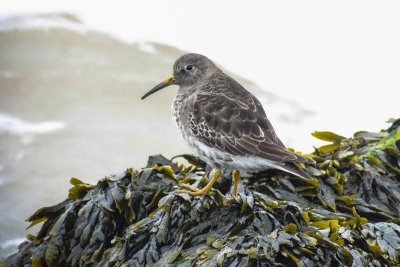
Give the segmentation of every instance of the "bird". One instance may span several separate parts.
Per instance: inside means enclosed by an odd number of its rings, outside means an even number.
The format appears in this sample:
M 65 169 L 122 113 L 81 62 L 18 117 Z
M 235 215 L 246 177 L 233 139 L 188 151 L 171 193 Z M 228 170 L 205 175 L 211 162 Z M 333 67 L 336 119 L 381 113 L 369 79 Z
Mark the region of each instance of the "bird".
M 313 178 L 295 164 L 301 163 L 312 164 L 316 162 L 312 159 L 289 151 L 278 137 L 273 128 L 260 101 L 235 80 L 224 72 L 212 61 L 206 56 L 194 53 L 189 53 L 183 55 L 176 60 L 173 66 L 173 74 L 143 95 L 141 100 L 164 88 L 174 84 L 180 86 L 172 104 L 172 114 L 177 127 L 182 137 L 195 154 L 215 170 L 213 176 L 206 186 L 201 189 L 185 184 L 181 184 L 186 190 L 179 190 L 178 193 L 186 193 L 193 196 L 209 195 L 212 187 L 220 175 L 222 171 L 232 172 L 233 180 L 233 195 L 236 196 L 239 179 L 241 174 L 247 174 L 269 169 L 277 169 L 308 180 Z

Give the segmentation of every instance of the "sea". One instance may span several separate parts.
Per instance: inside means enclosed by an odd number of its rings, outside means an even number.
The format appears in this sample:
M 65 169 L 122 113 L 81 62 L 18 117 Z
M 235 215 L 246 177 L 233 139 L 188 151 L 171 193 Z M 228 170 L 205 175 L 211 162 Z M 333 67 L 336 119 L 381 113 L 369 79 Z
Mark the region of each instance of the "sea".
M 140 101 L 142 95 L 169 75 L 176 57 L 188 52 L 198 52 L 208 56 L 260 99 L 276 131 L 287 146 L 307 154 L 323 142 L 311 138 L 310 133 L 316 130 L 329 130 L 348 137 L 357 130 L 379 131 L 388 126 L 385 121 L 390 118 L 400 117 L 400 81 L 398 73 L 400 69 L 399 40 L 392 36 L 393 32 L 383 26 L 397 19 L 394 15 L 381 22 L 371 19 L 367 26 L 356 20 L 346 28 L 341 23 L 325 22 L 323 14 L 330 11 L 324 7 L 313 18 L 317 27 L 309 17 L 292 29 L 293 36 L 286 36 L 291 23 L 280 21 L 282 25 L 271 26 L 272 18 L 251 18 L 250 22 L 259 24 L 238 23 L 232 14 L 227 14 L 227 20 L 216 26 L 218 12 L 210 10 L 210 22 L 200 23 L 198 15 L 178 15 L 187 14 L 191 8 L 181 1 L 176 2 L 182 4 L 178 10 L 171 11 L 176 18 L 169 20 L 160 9 L 150 15 L 148 6 L 132 10 L 132 14 L 126 11 L 102 17 L 84 10 L 56 11 L 53 6 L 43 12 L 0 12 L 0 260 L 15 251 L 28 233 L 36 234 L 38 227 L 25 230 L 29 224 L 24 220 L 41 207 L 53 205 L 67 198 L 70 178 L 75 177 L 91 184 L 108 175 L 121 172 L 131 167 L 140 169 L 145 166 L 149 155 L 162 154 L 167 157 L 192 152 L 185 145 L 172 122 L 170 108 L 176 88 L 172 86 Z M 289 13 L 300 19 L 302 14 L 288 8 Z M 345 21 L 358 14 L 345 11 Z M 316 42 L 314 47 L 306 47 L 310 38 Z M 316 31 L 312 37 L 312 30 L 297 28 L 307 25 Z M 342 43 L 332 40 L 333 36 L 342 36 Z M 238 44 L 228 46 L 235 41 L 231 34 L 237 34 Z M 198 30 L 198 34 L 188 33 L 186 38 L 185 32 Z M 388 14 L 379 10 L 378 17 Z M 370 32 L 357 31 L 366 27 Z M 200 12 L 208 11 L 199 5 Z M 130 22 L 129 15 L 137 15 Z M 202 23 L 205 31 L 198 29 Z M 224 10 L 217 3 L 217 10 Z M 144 20 L 143 14 L 151 16 Z M 157 23 L 148 25 L 152 19 Z M 346 35 L 355 32 L 357 36 Z M 368 9 L 369 15 L 375 11 Z

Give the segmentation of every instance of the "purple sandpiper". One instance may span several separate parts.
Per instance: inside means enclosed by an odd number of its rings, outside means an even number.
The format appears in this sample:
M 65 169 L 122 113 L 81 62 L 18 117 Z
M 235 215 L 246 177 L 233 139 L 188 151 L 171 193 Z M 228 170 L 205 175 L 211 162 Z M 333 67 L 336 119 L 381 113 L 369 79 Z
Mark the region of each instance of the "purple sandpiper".
M 199 54 L 190 53 L 182 56 L 175 61 L 173 68 L 173 74 L 145 94 L 142 99 L 172 84 L 178 85 L 179 89 L 173 101 L 172 112 L 178 128 L 184 140 L 202 160 L 215 169 L 214 175 L 208 184 L 201 190 L 186 184 L 180 185 L 190 190 L 182 190 L 178 192 L 196 196 L 209 194 L 211 188 L 220 175 L 221 170 L 232 171 L 234 180 L 233 194 L 236 195 L 240 173 L 250 173 L 268 169 L 277 169 L 307 179 L 311 179 L 310 175 L 296 165 L 296 163 L 306 163 L 311 164 L 316 163 L 311 159 L 289 151 L 277 136 L 259 100 L 236 81 L 221 70 L 208 58 Z

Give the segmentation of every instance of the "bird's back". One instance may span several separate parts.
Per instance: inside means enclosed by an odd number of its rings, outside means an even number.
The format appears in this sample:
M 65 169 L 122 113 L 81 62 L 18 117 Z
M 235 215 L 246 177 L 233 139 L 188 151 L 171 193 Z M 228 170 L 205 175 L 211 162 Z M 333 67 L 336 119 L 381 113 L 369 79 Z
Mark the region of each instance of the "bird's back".
M 288 151 L 276 134 L 259 100 L 232 78 L 221 71 L 218 71 L 203 81 L 194 93 L 191 103 L 187 106 L 189 126 L 194 138 L 208 146 L 229 153 L 234 156 L 248 157 L 249 156 L 257 156 L 273 162 L 312 162 L 312 160 Z

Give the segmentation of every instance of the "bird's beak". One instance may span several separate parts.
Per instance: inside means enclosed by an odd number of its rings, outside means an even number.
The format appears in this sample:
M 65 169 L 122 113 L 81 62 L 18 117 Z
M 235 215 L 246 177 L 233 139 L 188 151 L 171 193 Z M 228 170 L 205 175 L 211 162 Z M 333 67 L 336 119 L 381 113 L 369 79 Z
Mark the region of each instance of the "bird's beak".
M 175 79 L 174 75 L 171 75 L 168 77 L 162 82 L 149 91 L 144 95 L 140 98 L 143 99 L 156 92 L 166 87 L 175 83 Z

